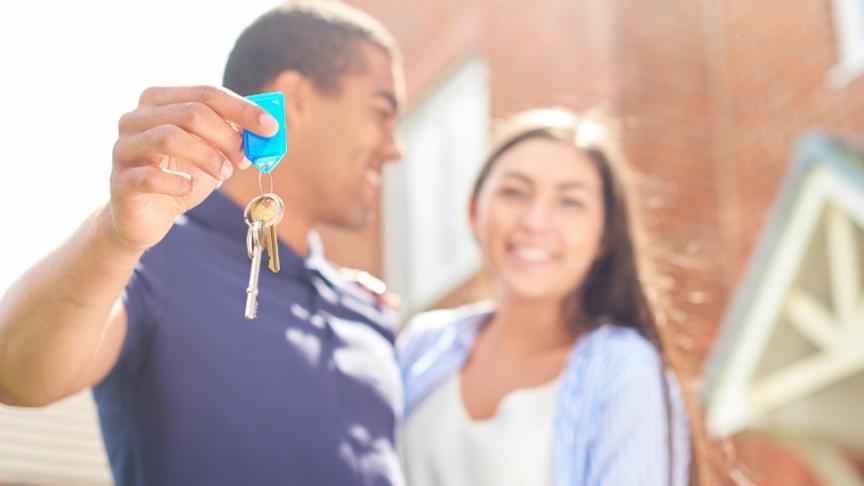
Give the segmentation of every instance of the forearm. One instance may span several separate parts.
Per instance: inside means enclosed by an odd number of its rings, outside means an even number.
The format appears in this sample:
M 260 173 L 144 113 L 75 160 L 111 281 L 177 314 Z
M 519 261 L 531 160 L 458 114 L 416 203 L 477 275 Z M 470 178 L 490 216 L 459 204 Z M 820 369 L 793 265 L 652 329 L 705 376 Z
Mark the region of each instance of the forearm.
M 106 206 L 89 217 L 70 239 L 23 275 L 0 300 L 0 395 L 9 403 L 36 405 L 51 402 L 67 395 L 94 355 L 107 331 L 108 316 L 142 253 L 126 249 L 115 241 L 112 230 L 110 209 Z
M 125 335 L 126 325 L 122 305 L 111 311 L 144 251 L 131 249 L 152 247 L 165 237 L 176 217 L 201 203 L 231 172 L 231 163 L 239 167 L 243 163 L 242 128 L 267 137 L 277 133 L 279 125 L 266 110 L 225 89 L 206 86 L 149 88 L 140 96 L 138 108 L 122 116 L 118 124 L 118 138 L 112 150 L 111 205 L 96 212 L 67 242 L 24 275 L 0 301 L 0 401 L 22 405 L 49 403 L 97 381 L 113 366 Z M 165 160 L 173 163 L 171 171 L 162 170 Z

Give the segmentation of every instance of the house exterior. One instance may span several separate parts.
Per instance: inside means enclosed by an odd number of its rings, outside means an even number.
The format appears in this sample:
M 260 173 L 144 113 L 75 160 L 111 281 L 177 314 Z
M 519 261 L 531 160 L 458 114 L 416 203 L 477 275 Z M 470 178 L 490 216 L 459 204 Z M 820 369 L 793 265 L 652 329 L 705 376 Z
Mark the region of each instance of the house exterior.
M 860 363 L 847 346 L 860 341 L 860 290 L 862 254 L 860 186 L 854 146 L 864 139 L 864 8 L 859 0 L 663 0 L 581 0 L 349 0 L 390 26 L 403 49 L 410 106 L 399 130 L 409 149 L 406 162 L 388 170 L 379 221 L 360 235 L 322 228 L 327 255 L 335 262 L 383 277 L 403 298 L 404 316 L 427 308 L 459 304 L 487 296 L 479 259 L 464 221 L 467 192 L 494 120 L 525 108 L 561 105 L 575 110 L 602 109 L 621 121 L 620 144 L 636 175 L 634 182 L 650 246 L 648 254 L 656 272 L 652 284 L 666 304 L 665 334 L 691 402 L 706 410 L 695 429 L 703 444 L 699 451 L 703 484 L 854 484 L 855 469 L 846 458 L 861 446 L 860 415 L 850 408 Z M 81 459 L 83 466 L 62 466 L 56 474 L 95 485 L 104 464 L 99 447 L 66 441 L 67 447 L 92 451 L 83 459 L 59 449 L 56 456 L 45 456 L 38 438 L 15 450 L 20 464 L 60 464 Z M 21 434 L 61 433 L 36 419 L 0 409 L 0 423 L 33 424 L 13 437 L 0 424 L 0 480 Z M 74 420 L 95 425 L 87 411 Z M 69 406 L 90 406 L 86 394 Z M 816 200 L 820 209 L 795 210 Z
M 817 479 L 825 484 L 864 485 L 864 478 L 850 459 L 864 452 L 864 409 L 860 408 L 864 379 L 864 265 L 864 152 L 815 132 L 804 137 L 746 272 L 730 305 L 706 371 L 704 392 L 709 430 L 722 437 L 744 431 L 763 432 L 795 449 Z

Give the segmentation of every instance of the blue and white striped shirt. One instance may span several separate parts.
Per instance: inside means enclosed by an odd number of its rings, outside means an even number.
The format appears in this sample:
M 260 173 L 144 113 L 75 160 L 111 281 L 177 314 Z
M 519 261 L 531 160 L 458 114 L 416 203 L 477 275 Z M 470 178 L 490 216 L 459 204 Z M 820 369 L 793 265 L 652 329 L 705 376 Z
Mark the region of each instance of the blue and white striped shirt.
M 669 485 L 669 437 L 672 441 L 673 486 L 685 486 L 688 482 L 690 447 L 689 428 L 681 394 L 674 376 L 667 372 L 669 414 L 661 374 L 662 365 L 656 349 L 634 329 L 606 322 L 578 339 L 565 365 L 554 423 L 554 474 L 556 486 Z M 406 418 L 430 392 L 461 368 L 469 354 L 480 328 L 495 310 L 489 303 L 480 303 L 457 309 L 429 312 L 413 318 L 397 342 L 405 394 L 405 412 Z M 667 417 L 671 417 L 673 434 L 669 434 Z

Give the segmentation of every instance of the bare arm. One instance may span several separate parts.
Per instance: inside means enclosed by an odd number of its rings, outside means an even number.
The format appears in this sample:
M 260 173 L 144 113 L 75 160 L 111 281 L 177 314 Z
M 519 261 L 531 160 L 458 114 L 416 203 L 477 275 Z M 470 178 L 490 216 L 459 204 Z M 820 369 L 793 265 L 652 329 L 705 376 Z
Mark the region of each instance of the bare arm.
M 118 356 L 125 332 L 125 314 L 120 295 L 142 252 L 124 248 L 113 241 L 109 210 L 106 206 L 93 214 L 66 243 L 33 267 L 11 287 L 0 303 L 0 398 L 7 404 L 27 406 L 47 404 L 76 392 L 99 381 L 110 369 Z
M 116 363 L 126 330 L 125 310 L 119 297 L 143 252 L 163 239 L 176 217 L 202 202 L 236 167 L 244 166 L 240 132 L 228 122 L 266 135 L 275 132 L 275 122 L 262 117 L 264 110 L 226 90 L 211 87 L 151 88 L 143 93 L 137 109 L 121 117 L 113 158 L 110 202 L 93 214 L 65 243 L 22 276 L 0 300 L 0 402 L 25 406 L 43 405 L 61 399 L 101 380 Z

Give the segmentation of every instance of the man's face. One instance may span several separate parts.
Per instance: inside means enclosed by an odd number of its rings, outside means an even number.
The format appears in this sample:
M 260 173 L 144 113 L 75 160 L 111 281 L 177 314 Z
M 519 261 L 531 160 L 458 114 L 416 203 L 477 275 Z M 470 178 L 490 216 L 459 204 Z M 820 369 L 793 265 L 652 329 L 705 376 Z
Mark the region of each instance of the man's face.
M 394 64 L 384 50 L 366 42 L 360 42 L 358 50 L 366 59 L 366 70 L 344 76 L 341 81 L 341 92 L 329 96 L 313 90 L 302 124 L 289 142 L 289 153 L 293 149 L 302 154 L 300 165 L 296 167 L 314 200 L 309 202 L 318 221 L 345 228 L 362 228 L 372 221 L 379 204 L 381 176 L 383 164 L 401 159 L 402 152 L 395 138 L 395 123 L 401 105 L 404 89 L 401 67 Z

